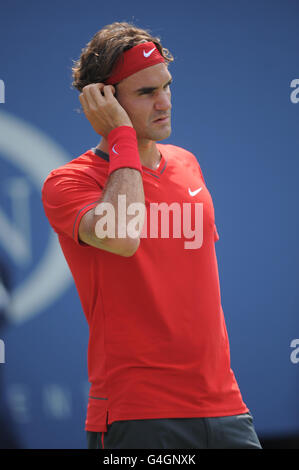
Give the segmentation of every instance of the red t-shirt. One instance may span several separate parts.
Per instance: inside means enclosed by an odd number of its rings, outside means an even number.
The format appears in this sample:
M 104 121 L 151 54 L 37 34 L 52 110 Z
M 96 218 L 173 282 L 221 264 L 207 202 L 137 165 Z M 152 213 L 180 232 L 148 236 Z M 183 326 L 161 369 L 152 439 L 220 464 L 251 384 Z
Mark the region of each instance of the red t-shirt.
M 107 180 L 109 156 L 93 149 L 50 173 L 44 184 L 42 193 L 45 212 L 53 228 L 57 232 L 60 244 L 74 279 L 89 327 L 88 372 L 91 385 L 86 420 L 86 431 L 106 431 L 108 424 L 118 420 L 225 416 L 248 412 L 230 365 L 229 343 L 221 303 L 218 269 L 214 243 L 218 240 L 212 200 L 204 181 L 198 161 L 193 154 L 177 146 L 157 144 L 162 156 L 159 166 L 156 170 L 143 167 L 143 180 L 147 214 L 139 248 L 132 257 L 123 257 L 81 243 L 78 239 L 78 226 L 83 215 L 97 205 Z M 176 212 L 170 211 L 168 236 L 164 218 L 157 218 L 157 206 L 160 202 L 169 208 L 175 208 Z M 192 229 L 197 231 L 191 239 Z

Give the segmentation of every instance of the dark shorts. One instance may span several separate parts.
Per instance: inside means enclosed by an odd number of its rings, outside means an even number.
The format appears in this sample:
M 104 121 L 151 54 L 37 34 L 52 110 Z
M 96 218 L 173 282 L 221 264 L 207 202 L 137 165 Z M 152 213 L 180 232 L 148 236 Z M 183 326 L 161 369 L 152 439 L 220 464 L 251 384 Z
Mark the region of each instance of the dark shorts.
M 254 428 L 252 415 L 249 413 L 231 416 L 204 418 L 180 418 L 158 419 L 136 420 L 118 421 L 114 422 L 108 426 L 107 432 L 93 432 L 87 431 L 87 443 L 89 449 L 262 449 Z

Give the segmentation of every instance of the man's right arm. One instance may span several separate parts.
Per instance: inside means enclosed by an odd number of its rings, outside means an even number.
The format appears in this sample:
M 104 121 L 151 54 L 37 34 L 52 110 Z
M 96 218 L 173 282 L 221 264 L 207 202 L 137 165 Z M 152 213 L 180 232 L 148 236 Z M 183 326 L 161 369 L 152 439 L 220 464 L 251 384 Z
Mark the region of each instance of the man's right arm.
M 142 178 L 141 173 L 137 170 L 129 168 L 121 168 L 113 172 L 108 179 L 102 197 L 97 206 L 84 214 L 80 222 L 79 229 L 79 237 L 81 241 L 92 246 L 123 256 L 132 256 L 138 249 L 140 242 L 139 236 L 132 238 L 127 233 L 127 226 L 134 215 L 127 215 L 128 206 L 132 203 L 140 202 L 144 204 L 144 198 Z M 99 229 L 102 217 L 105 217 L 105 223 L 104 230 Z M 108 229 L 112 229 L 113 236 L 107 235 Z M 143 222 L 139 223 L 139 233 L 142 230 Z M 97 215 L 97 213 L 105 211 L 104 215 Z M 118 198 L 119 195 L 125 196 L 125 198 Z M 118 236 L 125 233 L 125 236 Z M 111 210 L 108 209 L 111 204 Z
M 144 205 L 144 196 L 142 176 L 139 170 L 125 167 L 117 169 L 110 174 L 107 181 L 101 198 L 97 206 L 84 214 L 79 224 L 79 236 L 80 240 L 91 246 L 123 256 L 132 256 L 136 251 L 140 243 L 140 235 L 143 226 L 144 216 L 139 219 L 138 234 L 134 233 L 134 238 L 127 233 L 127 227 L 134 216 L 127 213 L 128 207 L 133 203 L 139 203 Z M 107 140 L 110 132 L 121 126 L 133 127 L 130 119 L 126 112 L 114 97 L 114 87 L 101 84 L 93 84 L 85 86 L 79 98 L 85 114 L 95 131 Z M 106 225 L 102 227 L 101 220 L 104 216 Z M 108 231 L 111 227 L 112 232 Z

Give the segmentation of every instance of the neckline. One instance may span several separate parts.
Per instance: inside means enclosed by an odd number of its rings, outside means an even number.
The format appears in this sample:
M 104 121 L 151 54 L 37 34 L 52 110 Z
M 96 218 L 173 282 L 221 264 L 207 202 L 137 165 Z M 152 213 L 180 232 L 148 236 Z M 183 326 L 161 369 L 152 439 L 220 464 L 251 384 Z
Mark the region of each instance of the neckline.
M 142 165 L 142 169 L 147 173 L 152 174 L 155 176 L 158 174 L 160 175 L 164 172 L 167 165 L 167 161 L 160 148 L 159 147 L 159 151 L 161 155 L 161 158 L 158 167 L 155 169 Z M 90 150 L 96 155 L 104 159 L 105 161 L 109 162 L 109 154 L 95 147 Z

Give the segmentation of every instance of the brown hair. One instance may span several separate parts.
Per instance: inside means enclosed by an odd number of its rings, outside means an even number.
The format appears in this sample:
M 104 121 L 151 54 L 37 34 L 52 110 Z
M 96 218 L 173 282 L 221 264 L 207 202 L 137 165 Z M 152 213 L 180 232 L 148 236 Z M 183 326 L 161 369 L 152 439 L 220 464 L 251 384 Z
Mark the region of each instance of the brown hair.
M 74 62 L 72 69 L 73 82 L 72 84 L 77 90 L 82 91 L 83 87 L 89 84 L 103 82 L 108 79 L 117 60 L 123 52 L 141 43 L 151 41 L 155 44 L 161 54 L 164 58 L 166 64 L 173 61 L 173 57 L 169 51 L 161 45 L 160 39 L 151 35 L 149 31 L 138 28 L 132 24 L 125 22 L 116 22 L 106 26 L 97 32 L 82 51 L 80 58 Z

